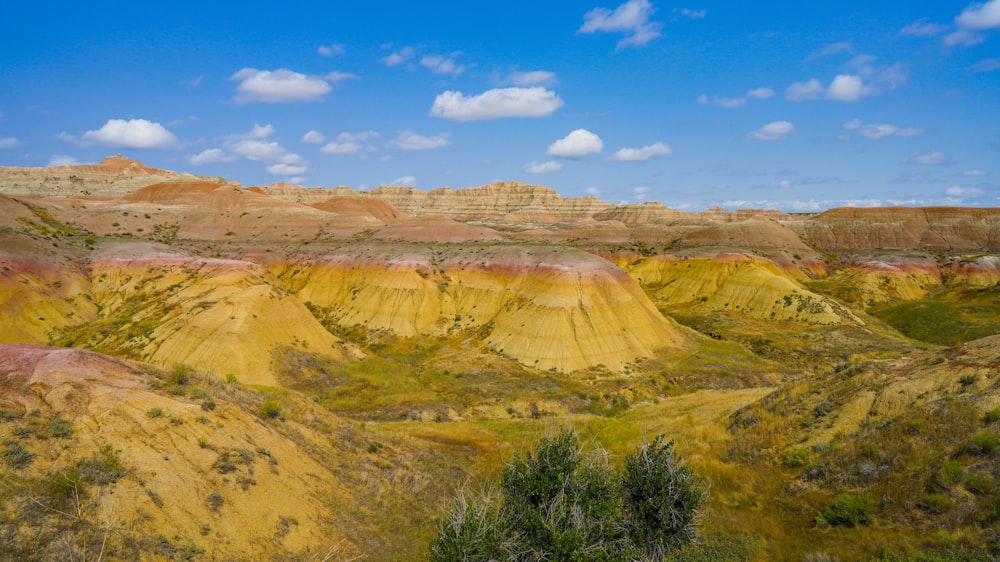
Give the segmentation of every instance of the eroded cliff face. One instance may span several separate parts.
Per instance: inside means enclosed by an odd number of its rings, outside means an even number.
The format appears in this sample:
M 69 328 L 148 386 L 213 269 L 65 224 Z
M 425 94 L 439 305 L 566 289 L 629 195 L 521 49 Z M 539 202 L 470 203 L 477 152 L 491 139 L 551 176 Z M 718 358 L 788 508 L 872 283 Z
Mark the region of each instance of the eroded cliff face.
M 0 193 L 39 196 L 93 196 L 98 197 L 119 196 L 139 188 L 161 182 L 200 179 L 196 176 L 145 166 L 139 161 L 119 156 L 108 156 L 97 164 L 37 168 L 23 167 L 0 167 Z M 225 183 L 221 178 L 205 178 L 217 183 Z
M 921 208 L 893 207 L 889 208 L 842 208 L 832 209 L 803 221 L 789 222 L 789 227 L 799 233 L 805 241 L 817 247 L 830 250 L 887 249 L 978 250 L 1000 249 L 1000 208 L 966 208 L 932 207 Z
M 693 303 L 719 310 L 742 313 L 758 319 L 771 320 L 790 320 L 818 324 L 838 324 L 845 323 L 864 325 L 863 321 L 839 303 L 808 290 L 797 280 L 794 272 L 778 267 L 773 261 L 744 254 L 720 254 L 713 257 L 683 259 L 667 256 L 640 260 L 636 263 L 626 266 L 626 270 L 651 292 L 655 300 L 673 305 Z
M 302 264 L 270 263 L 285 287 L 303 301 L 325 309 L 338 324 L 387 331 L 403 336 L 437 336 L 469 329 L 481 332 L 488 346 L 530 367 L 568 372 L 600 365 L 616 371 L 660 349 L 681 347 L 686 341 L 679 326 L 658 313 L 633 280 L 608 261 L 571 248 L 480 246 L 442 254 L 415 247 L 402 252 L 383 247 L 319 257 Z

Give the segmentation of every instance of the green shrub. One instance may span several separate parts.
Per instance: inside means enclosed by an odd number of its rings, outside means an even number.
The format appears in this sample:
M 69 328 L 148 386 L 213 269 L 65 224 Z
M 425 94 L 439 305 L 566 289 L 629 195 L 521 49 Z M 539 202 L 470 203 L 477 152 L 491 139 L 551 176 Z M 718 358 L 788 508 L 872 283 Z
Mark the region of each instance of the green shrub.
M 159 407 L 153 407 L 146 411 L 147 417 L 152 418 L 157 418 L 163 416 L 163 410 Z
M 989 476 L 982 474 L 975 473 L 968 476 L 965 481 L 964 486 L 968 491 L 978 495 L 986 495 L 991 493 L 995 490 L 995 486 L 992 480 Z
M 808 447 L 799 447 L 790 450 L 785 453 L 782 458 L 782 462 L 786 467 L 793 468 L 802 467 L 808 465 L 810 461 L 810 455 Z
M 947 494 L 935 493 L 926 496 L 918 502 L 918 507 L 932 514 L 939 514 L 949 510 L 954 506 L 953 502 Z
M 1000 408 L 996 408 L 985 413 L 983 420 L 985 424 L 992 424 L 996 422 L 1000 421 Z
M 54 415 L 48 419 L 48 423 L 49 431 L 52 436 L 58 438 L 65 438 L 72 435 L 72 428 L 70 423 Z
M 266 400 L 260 407 L 259 412 L 259 416 L 264 419 L 275 419 L 281 417 L 281 405 L 277 401 L 271 400 Z
M 960 483 L 964 480 L 965 472 L 965 464 L 957 460 L 953 460 L 945 463 L 938 472 L 935 478 L 935 483 L 942 488 L 946 489 Z
M 167 378 L 167 386 L 182 386 L 188 383 L 191 377 L 194 373 L 194 369 L 190 366 L 182 364 L 176 364 L 171 370 Z
M 990 430 L 984 430 L 975 434 L 970 440 L 966 447 L 967 451 L 973 454 L 984 456 L 989 456 L 996 452 L 1000 445 L 1000 434 Z
M 35 455 L 22 445 L 18 444 L 14 444 L 9 446 L 3 453 L 5 463 L 10 467 L 16 469 L 22 469 L 29 465 L 33 460 Z
M 861 525 L 867 525 L 872 522 L 874 510 L 869 496 L 865 494 L 842 493 L 836 496 L 832 503 L 818 514 L 815 520 L 818 526 L 836 526 L 855 527 Z
M 543 439 L 534 451 L 516 455 L 503 467 L 499 489 L 470 498 L 464 491 L 456 498 L 446 518 L 438 523 L 438 535 L 430 545 L 429 560 L 436 561 L 478 560 L 656 560 L 692 541 L 695 532 L 694 520 L 706 496 L 691 469 L 681 464 L 670 442 L 658 437 L 626 458 L 622 473 L 616 474 L 609 467 L 603 452 L 587 455 L 581 452 L 575 431 L 563 429 L 554 437 Z

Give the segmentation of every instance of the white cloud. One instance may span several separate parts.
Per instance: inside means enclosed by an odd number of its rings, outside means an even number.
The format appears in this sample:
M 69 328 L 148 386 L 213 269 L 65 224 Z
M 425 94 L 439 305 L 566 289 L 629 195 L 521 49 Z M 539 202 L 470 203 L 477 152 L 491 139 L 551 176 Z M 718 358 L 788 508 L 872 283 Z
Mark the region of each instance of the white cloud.
M 839 42 L 834 44 L 826 45 L 821 49 L 810 54 L 806 60 L 815 60 L 815 59 L 842 53 L 853 53 L 853 46 L 848 42 Z
M 345 51 L 343 45 L 337 44 L 333 44 L 329 45 L 322 45 L 317 49 L 317 53 L 325 57 L 330 57 L 343 54 Z
M 912 137 L 918 136 L 927 133 L 926 129 L 914 128 L 905 128 L 899 130 L 896 134 L 896 136 L 907 138 Z
M 415 50 L 411 47 L 405 47 L 397 51 L 396 51 L 380 60 L 388 66 L 392 67 L 397 66 L 411 59 L 415 54 Z
M 323 146 L 320 151 L 327 154 L 340 155 L 356 154 L 364 150 L 369 151 L 373 151 L 377 150 L 373 145 L 366 144 L 368 140 L 379 138 L 380 135 L 374 131 L 366 131 L 357 133 L 350 133 L 344 132 L 337 135 L 336 140 Z
M 966 177 L 983 177 L 988 175 L 987 171 L 976 169 L 962 171 L 962 175 Z
M 644 201 L 647 197 L 650 190 L 648 187 L 642 186 L 638 186 L 631 189 L 631 191 L 634 199 L 638 201 Z
M 899 31 L 899 35 L 910 37 L 922 37 L 940 35 L 948 30 L 948 26 L 944 25 L 927 22 L 927 18 L 923 18 L 905 26 Z
M 671 154 L 672 151 L 670 146 L 662 142 L 656 142 L 656 143 L 638 148 L 622 148 L 615 152 L 609 159 L 619 161 L 645 161 L 656 155 L 662 155 Z
M 524 170 L 529 173 L 538 174 L 555 172 L 562 168 L 562 164 L 556 161 L 536 162 L 532 161 L 524 166 Z
M 922 153 L 913 158 L 913 163 L 924 165 L 931 165 L 940 164 L 945 161 L 945 156 L 942 152 L 934 151 L 935 152 Z
M 741 97 L 735 98 L 727 98 L 723 97 L 715 96 L 712 101 L 713 105 L 715 105 L 726 108 L 735 108 L 742 107 L 746 104 L 746 99 Z
M 984 34 L 966 29 L 959 29 L 945 36 L 944 43 L 948 46 L 961 45 L 965 47 L 970 47 L 982 43 L 985 39 Z
M 627 36 L 618 42 L 617 49 L 630 46 L 643 46 L 652 40 L 662 36 L 661 30 L 664 24 L 649 19 L 656 10 L 648 0 L 628 0 L 613 11 L 600 7 L 591 10 L 584 15 L 584 24 L 579 28 L 578 33 L 610 32 L 615 33 L 622 33 Z
M 456 76 L 462 73 L 467 67 L 458 64 L 455 60 L 458 52 L 447 57 L 439 55 L 426 55 L 420 59 L 420 64 L 437 74 L 449 74 Z
M 22 144 L 17 138 L 11 137 L 4 137 L 0 139 L 0 149 L 6 149 L 18 147 Z
M 814 78 L 806 82 L 798 82 L 794 83 L 786 89 L 785 94 L 786 99 L 796 102 L 806 100 L 818 99 L 823 94 L 824 90 L 819 80 Z
M 197 154 L 188 156 L 186 160 L 193 165 L 202 165 L 216 163 L 226 163 L 235 161 L 238 157 L 236 155 L 230 154 L 219 148 L 209 148 Z
M 335 83 L 347 80 L 357 80 L 361 78 L 357 75 L 352 73 L 346 72 L 337 71 L 333 71 L 323 76 L 327 80 Z
M 972 197 L 981 195 L 985 192 L 981 189 L 975 188 L 965 188 L 957 186 L 953 186 L 945 189 L 945 194 L 950 197 L 960 198 L 967 197 Z
M 701 105 L 705 105 L 709 102 L 708 97 L 706 94 L 700 94 L 696 100 L 697 103 Z
M 703 9 L 699 10 L 686 8 L 675 8 L 674 12 L 693 19 L 701 19 L 705 18 L 707 14 L 707 10 Z
M 109 119 L 101 129 L 87 131 L 82 138 L 87 141 L 93 141 L 103 145 L 123 148 L 142 149 L 169 148 L 178 144 L 175 136 L 160 124 L 143 119 L 131 119 L 127 121 L 120 119 Z
M 595 197 L 600 195 L 602 193 L 601 192 L 600 188 L 591 186 L 586 188 L 585 191 L 588 195 L 593 196 Z
M 848 102 L 858 101 L 862 97 L 868 94 L 868 89 L 864 86 L 860 77 L 853 75 L 837 75 L 831 83 L 826 92 L 829 99 Z
M 232 75 L 231 80 L 238 81 L 237 94 L 233 99 L 238 103 L 251 103 L 255 102 L 272 103 L 288 103 L 304 101 L 315 101 L 321 98 L 331 91 L 331 86 L 324 77 L 306 75 L 286 69 L 280 69 L 272 71 L 252 68 L 244 68 Z
M 424 136 L 417 134 L 410 130 L 406 130 L 399 133 L 396 138 L 391 144 L 403 150 L 411 151 L 428 150 L 448 146 L 451 142 L 448 134 L 444 133 L 429 137 Z
M 963 29 L 983 30 L 996 28 L 1000 28 L 1000 0 L 990 0 L 984 3 L 974 3 L 968 6 L 960 15 L 955 18 L 956 25 Z
M 843 128 L 850 130 L 854 130 L 859 129 L 862 125 L 861 120 L 856 118 L 844 123 Z
M 752 89 L 747 92 L 747 96 L 751 98 L 758 99 L 766 99 L 771 97 L 775 94 L 774 90 L 768 87 L 761 87 L 759 88 Z
M 1000 69 L 1000 58 L 986 58 L 968 68 L 975 72 L 991 72 Z
M 266 171 L 271 174 L 276 175 L 288 175 L 292 176 L 301 174 L 307 171 L 308 167 L 304 165 L 296 165 L 281 163 L 267 166 Z
M 565 137 L 550 144 L 546 151 L 547 155 L 565 158 L 574 158 L 581 157 L 587 154 L 600 152 L 603 148 L 603 142 L 599 136 L 585 129 L 580 128 L 571 132 Z
M 751 139 L 769 141 L 780 140 L 784 139 L 791 134 L 795 132 L 795 128 L 793 124 L 787 121 L 775 121 L 764 126 L 748 134 L 747 137 Z
M 476 96 L 465 96 L 461 91 L 445 91 L 435 98 L 430 112 L 430 116 L 459 121 L 468 121 L 487 120 L 514 117 L 547 117 L 565 104 L 555 92 L 537 86 L 525 88 L 517 87 L 492 89 Z
M 900 131 L 897 126 L 890 124 L 869 124 L 862 127 L 858 133 L 870 139 L 879 139 L 896 134 Z
M 49 160 L 47 164 L 48 167 L 67 166 L 76 166 L 81 164 L 76 158 L 71 156 L 65 155 L 53 155 Z
M 395 186 L 403 186 L 412 187 L 416 185 L 417 181 L 415 177 L 411 175 L 406 175 L 393 180 L 388 184 Z
M 516 86 L 554 86 L 558 81 L 554 72 L 547 71 L 516 71 L 509 74 L 504 82 Z
M 302 137 L 302 142 L 307 143 L 314 144 L 318 144 L 323 142 L 325 138 L 322 134 L 314 130 L 310 130 Z

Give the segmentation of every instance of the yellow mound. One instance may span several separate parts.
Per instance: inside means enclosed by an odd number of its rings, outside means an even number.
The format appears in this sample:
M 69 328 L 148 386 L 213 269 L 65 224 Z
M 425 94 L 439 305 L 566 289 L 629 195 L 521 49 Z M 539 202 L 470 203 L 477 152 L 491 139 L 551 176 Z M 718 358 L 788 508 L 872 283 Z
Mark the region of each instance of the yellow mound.
M 638 358 L 651 355 L 657 348 L 682 346 L 683 338 L 676 324 L 660 315 L 636 283 L 609 262 L 578 250 L 501 247 L 485 248 L 455 256 L 436 266 L 430 256 L 417 252 L 396 255 L 387 259 L 360 262 L 345 256 L 300 267 L 284 278 L 287 287 L 304 301 L 330 309 L 340 324 L 387 330 L 405 336 L 444 334 L 454 329 L 485 328 L 486 341 L 497 350 L 526 365 L 568 372 L 599 365 L 618 371 Z
M 680 259 L 667 256 L 643 259 L 632 265 L 626 266 L 626 271 L 651 291 L 655 299 L 670 304 L 700 303 L 711 308 L 742 313 L 758 319 L 791 320 L 820 324 L 854 323 L 863 324 L 861 320 L 833 301 L 809 291 L 791 277 L 789 273 L 769 260 L 738 254 L 721 254 L 713 258 Z
M 135 357 L 165 366 L 184 363 L 222 375 L 233 374 L 246 383 L 276 385 L 274 374 L 278 366 L 271 364 L 271 354 L 277 348 L 285 346 L 322 353 L 341 360 L 346 357 L 332 335 L 323 328 L 300 301 L 271 285 L 265 277 L 268 273 L 258 266 L 246 262 L 158 255 L 154 247 L 142 258 L 104 254 L 92 263 L 93 293 L 104 319 L 128 323 L 122 329 L 108 336 L 107 344 L 89 343 L 92 348 L 130 350 Z

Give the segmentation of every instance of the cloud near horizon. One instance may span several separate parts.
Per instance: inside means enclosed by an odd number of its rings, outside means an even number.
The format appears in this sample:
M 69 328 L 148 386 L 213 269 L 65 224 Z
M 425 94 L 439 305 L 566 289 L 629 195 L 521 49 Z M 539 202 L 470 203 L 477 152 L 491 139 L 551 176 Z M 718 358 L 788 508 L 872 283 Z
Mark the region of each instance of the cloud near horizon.
M 450 138 L 447 133 L 443 133 L 430 137 L 420 135 L 415 133 L 411 130 L 404 130 L 398 134 L 391 144 L 405 151 L 415 151 L 428 150 L 443 147 L 451 144 Z
M 430 116 L 463 122 L 518 117 L 538 118 L 549 116 L 564 105 L 562 99 L 554 92 L 540 86 L 533 87 L 516 87 L 492 89 L 476 96 L 466 96 L 460 91 L 446 91 L 436 96 L 430 112 Z
M 99 129 L 86 131 L 82 137 L 83 141 L 92 141 L 109 147 L 139 149 L 154 149 L 171 148 L 178 144 L 177 138 L 168 130 L 160 124 L 143 119 L 110 119 Z

